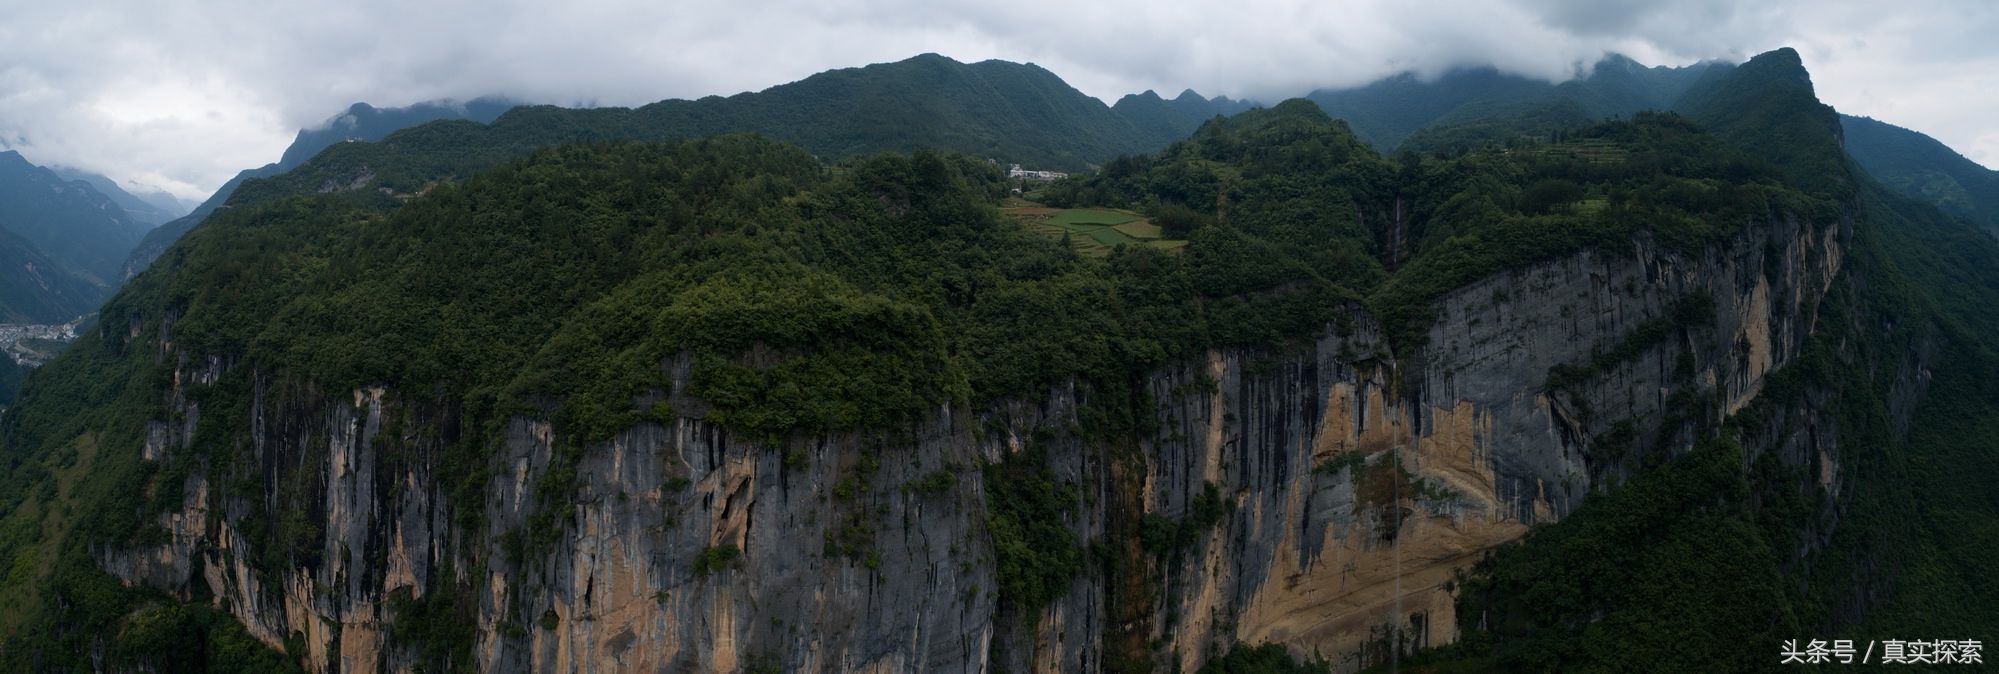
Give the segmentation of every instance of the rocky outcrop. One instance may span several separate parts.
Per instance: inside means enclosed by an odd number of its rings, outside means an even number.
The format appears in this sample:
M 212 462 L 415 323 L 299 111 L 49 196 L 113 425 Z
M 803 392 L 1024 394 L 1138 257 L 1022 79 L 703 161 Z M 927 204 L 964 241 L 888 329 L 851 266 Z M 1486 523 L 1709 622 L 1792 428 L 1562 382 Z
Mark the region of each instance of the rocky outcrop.
M 1813 330 L 1818 302 L 1838 275 L 1850 223 L 1777 219 L 1694 255 L 1642 240 L 1620 253 L 1592 251 L 1494 276 L 1441 298 L 1422 350 L 1394 355 L 1364 311 L 1291 351 L 1215 350 L 1142 379 L 1150 419 L 1122 445 L 1080 432 L 1093 391 L 1065 386 L 1039 399 L 970 410 L 946 406 L 912 427 L 759 443 L 702 420 L 700 401 L 662 391 L 677 416 L 627 429 L 605 443 L 577 443 L 538 418 L 518 417 L 484 436 L 465 432 L 452 402 L 381 388 L 328 393 L 217 355 L 179 353 L 162 333 L 160 353 L 180 364 L 167 411 L 147 435 L 146 458 L 165 462 L 197 439 L 198 424 L 233 422 L 202 411 L 193 392 L 235 374 L 246 382 L 251 460 L 191 472 L 157 546 L 99 551 L 100 565 L 123 580 L 228 608 L 261 641 L 290 648 L 316 671 L 406 670 L 438 654 L 439 634 L 417 633 L 428 610 L 472 626 L 462 645 L 475 666 L 492 671 L 1089 671 L 1134 658 L 1189 671 L 1234 642 L 1276 642 L 1354 670 L 1390 652 L 1455 640 L 1452 577 L 1486 550 L 1576 509 L 1595 488 L 1615 488 L 1648 452 L 1684 451 L 1699 424 L 1743 408 Z M 1066 525 L 1099 556 L 1124 560 L 1077 575 L 1064 596 L 1034 616 L 1013 615 L 999 602 L 982 467 L 1033 445 L 1044 453 L 1055 478 L 1076 487 Z M 1201 508 L 1220 513 L 1170 549 L 1136 543 L 1144 519 L 1185 522 Z M 454 463 L 471 437 L 489 438 L 483 467 Z M 1825 461 L 1824 482 L 1839 480 L 1837 463 Z M 479 489 L 453 490 L 470 472 Z

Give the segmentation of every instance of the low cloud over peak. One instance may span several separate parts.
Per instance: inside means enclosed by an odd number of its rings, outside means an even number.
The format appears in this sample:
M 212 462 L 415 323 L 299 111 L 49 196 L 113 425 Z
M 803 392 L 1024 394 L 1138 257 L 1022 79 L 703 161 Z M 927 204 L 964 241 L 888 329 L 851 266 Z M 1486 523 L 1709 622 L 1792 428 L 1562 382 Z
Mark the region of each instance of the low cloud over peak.
M 1712 58 L 1735 60 L 1785 44 L 1799 49 L 1824 99 L 1847 113 L 1865 114 L 1931 134 L 1986 165 L 1999 165 L 1999 53 L 1986 38 L 1999 27 L 1999 9 L 1944 0 L 1804 2 L 1513 0 L 1500 2 L 1248 0 L 1226 3 L 1099 2 L 1083 6 L 1047 0 L 967 3 L 906 0 L 765 1 L 658 3 L 612 0 L 558 3 L 444 1 L 418 5 L 378 0 L 310 4 L 160 0 L 16 5 L 0 25 L 0 144 L 41 163 L 74 166 L 197 200 L 241 169 L 274 161 L 298 129 L 318 126 L 356 100 L 382 106 L 496 95 L 529 101 L 626 105 L 761 89 L 832 68 L 899 60 L 930 51 L 968 62 L 992 58 L 1037 63 L 1105 102 L 1148 89 L 1273 101 L 1317 89 L 1355 86 L 1404 71 L 1428 78 L 1455 68 L 1487 65 L 1514 74 L 1559 81 L 1613 51 L 1651 65 L 1679 65 Z

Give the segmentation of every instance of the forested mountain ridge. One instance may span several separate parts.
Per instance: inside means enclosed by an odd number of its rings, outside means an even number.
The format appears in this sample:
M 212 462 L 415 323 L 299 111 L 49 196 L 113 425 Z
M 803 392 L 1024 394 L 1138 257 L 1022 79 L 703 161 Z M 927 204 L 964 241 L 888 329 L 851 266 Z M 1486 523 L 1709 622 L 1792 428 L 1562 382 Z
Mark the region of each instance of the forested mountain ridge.
M 67 180 L 81 180 L 109 198 L 136 221 L 148 226 L 155 226 L 185 214 L 191 209 L 172 196 L 162 191 L 148 191 L 144 196 L 134 195 L 106 176 L 75 169 L 57 167 L 52 169 L 57 175 Z
M 0 152 L 0 225 L 29 241 L 68 270 L 99 282 L 116 278 L 117 263 L 145 233 L 149 226 L 134 220 L 106 196 L 83 182 L 65 180 L 50 170 L 30 163 L 15 151 Z
M 34 165 L 14 151 L 0 152 L 0 271 L 0 319 L 6 322 L 61 323 L 91 312 L 111 289 L 106 276 L 144 233 L 146 226 L 132 219 L 116 203 L 83 181 L 67 181 L 49 169 Z
M 1189 138 L 1047 188 L 1056 204 L 1132 208 L 1188 240 L 1179 252 L 1131 246 L 1084 258 L 997 213 L 1008 186 L 985 158 L 928 151 L 841 159 L 755 135 L 660 142 L 628 110 L 517 109 L 488 124 L 444 121 L 326 150 L 291 173 L 252 182 L 107 304 L 99 328 L 28 381 L 20 406 L 0 420 L 0 557 L 16 560 L 0 584 L 0 665 L 16 669 L 206 667 L 553 670 L 576 665 L 728 671 L 803 669 L 1157 671 L 1247 660 L 1322 657 L 1346 672 L 1413 655 L 1475 668 L 1578 671 L 1766 669 L 1783 637 L 1913 631 L 1957 634 L 1995 623 L 1978 572 L 1998 541 L 1981 479 L 1999 470 L 1980 444 L 1994 436 L 1999 247 L 1957 219 L 1886 192 L 1851 168 L 1794 52 L 1778 51 L 1687 85 L 1690 115 L 1643 114 L 1571 128 L 1560 141 L 1386 159 L 1346 122 L 1301 99 L 1202 123 Z
M 535 105 L 507 118 L 493 135 L 510 150 L 471 161 L 469 168 L 554 143 L 620 139 L 672 139 L 751 131 L 791 142 L 829 160 L 882 151 L 945 150 L 1043 169 L 1081 170 L 1121 155 L 1151 151 L 1178 139 L 1210 117 L 1245 110 L 1250 104 L 1222 98 L 1209 100 L 1187 91 L 1172 101 L 1132 101 L 1119 110 L 1082 93 L 1041 67 L 995 60 L 966 64 L 931 53 L 897 62 L 826 71 L 795 82 L 729 96 L 666 100 L 635 108 L 567 109 Z M 187 216 L 166 224 L 148 236 L 125 266 L 127 277 L 145 268 L 167 246 L 224 204 L 246 179 L 278 177 L 343 139 L 378 140 L 423 121 L 457 119 L 494 123 L 513 105 L 497 99 L 480 99 L 461 107 L 429 103 L 404 109 L 377 110 L 361 103 L 320 130 L 304 131 L 279 163 L 243 172 Z
M 1492 68 L 1455 69 L 1428 80 L 1408 72 L 1351 89 L 1319 90 L 1305 96 L 1333 116 L 1347 121 L 1363 139 L 1385 154 L 1407 145 L 1414 150 L 1433 151 L 1477 141 L 1504 141 L 1523 132 L 1545 135 L 1548 131 L 1641 112 L 1668 110 L 1679 97 L 1719 63 L 1708 62 L 1682 67 L 1645 67 L 1622 55 L 1610 54 L 1576 77 L 1559 83 L 1502 73 Z M 1464 128 L 1488 120 L 1508 120 L 1508 128 L 1487 130 Z M 1456 135 L 1438 138 L 1435 131 L 1455 128 Z
M 160 253 L 226 203 L 237 187 L 246 180 L 277 175 L 297 167 L 327 147 L 347 141 L 375 141 L 397 130 L 440 119 L 466 119 L 477 122 L 489 122 L 516 105 L 505 98 L 483 97 L 462 103 L 447 101 L 426 102 L 398 108 L 379 108 L 363 103 L 356 103 L 317 128 L 301 130 L 277 162 L 240 172 L 194 209 L 155 228 L 136 246 L 123 264 L 120 277 L 127 280 L 149 266 Z
M 1999 173 L 1970 160 L 1927 135 L 1870 118 L 1842 115 L 1840 119 L 1845 137 L 1847 151 L 1866 171 L 1897 192 L 1933 203 L 1954 215 L 1979 224 L 1999 235 Z
M 662 101 L 630 110 L 624 135 L 645 134 L 662 139 L 754 131 L 799 145 L 819 156 L 837 158 L 882 151 L 944 150 L 1052 169 L 1082 169 L 1122 153 L 1144 151 L 1171 141 L 1173 137 L 1145 137 L 1102 102 L 1083 94 L 1040 66 L 993 60 L 965 64 L 933 53 L 896 62 L 828 71 L 761 91 L 726 97 Z
M 67 271 L 62 264 L 49 258 L 30 242 L 11 232 L 0 228 L 0 323 L 60 323 L 90 313 L 107 294 L 107 289 L 78 274 Z
M 1172 99 L 1165 99 L 1152 90 L 1124 96 L 1112 105 L 1112 110 L 1136 127 L 1144 137 L 1159 140 L 1158 145 L 1184 138 L 1213 117 L 1233 115 L 1257 107 L 1252 102 L 1221 97 L 1209 99 L 1188 88 Z

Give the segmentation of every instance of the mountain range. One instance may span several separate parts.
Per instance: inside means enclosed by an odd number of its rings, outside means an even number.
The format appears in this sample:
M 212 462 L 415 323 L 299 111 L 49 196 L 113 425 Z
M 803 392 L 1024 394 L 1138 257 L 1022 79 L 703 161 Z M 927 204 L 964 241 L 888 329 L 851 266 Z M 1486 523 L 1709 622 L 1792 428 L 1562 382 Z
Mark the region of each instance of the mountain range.
M 156 241 L 86 335 L 27 379 L 0 433 L 0 669 L 644 671 L 1763 671 L 1799 639 L 1984 634 L 1999 625 L 1991 559 L 1998 553 L 1999 253 L 1976 165 L 1913 132 L 1840 115 L 1823 103 L 1798 52 L 1780 48 L 1742 62 L 1653 69 L 1612 57 L 1572 82 L 1549 85 L 1481 69 L 1321 93 L 1268 105 L 1146 92 L 1104 106 L 1035 65 L 917 56 L 748 93 L 627 108 L 451 107 L 397 116 L 358 106 L 260 173 L 247 172 Z M 1003 163 L 1078 170 L 1044 187 L 1008 180 Z M 80 183 L 54 180 L 33 197 L 116 206 Z M 1106 233 L 1151 238 L 1084 255 L 1070 238 Z
M 247 180 L 281 174 L 301 164 L 327 147 L 347 141 L 375 141 L 395 131 L 428 122 L 445 119 L 466 119 L 479 122 L 490 122 L 516 104 L 503 98 L 487 97 L 461 103 L 446 101 L 421 103 L 403 107 L 382 109 L 363 103 L 356 103 L 317 128 L 301 130 L 276 163 L 242 171 L 223 185 L 211 196 L 182 216 L 163 223 L 132 248 L 121 269 L 121 279 L 128 279 L 146 268 L 160 253 L 226 203 L 237 187 Z
M 126 190 L 115 181 L 101 174 L 65 167 L 50 167 L 55 174 L 66 180 L 84 182 L 110 199 L 136 221 L 147 226 L 155 226 L 186 214 L 195 206 L 163 191 L 157 190 L 147 190 L 137 195 Z
M 1898 192 L 1939 205 L 1947 211 L 1982 225 L 1999 235 L 1999 173 L 1970 160 L 1929 136 L 1870 118 L 1842 115 L 1840 119 L 1848 153 L 1868 172 Z
M 54 323 L 66 321 L 94 310 L 118 278 L 118 259 L 144 236 L 148 226 L 132 218 L 110 198 L 83 181 L 66 180 L 52 170 L 32 164 L 15 151 L 0 152 L 0 270 L 0 317 L 9 322 Z

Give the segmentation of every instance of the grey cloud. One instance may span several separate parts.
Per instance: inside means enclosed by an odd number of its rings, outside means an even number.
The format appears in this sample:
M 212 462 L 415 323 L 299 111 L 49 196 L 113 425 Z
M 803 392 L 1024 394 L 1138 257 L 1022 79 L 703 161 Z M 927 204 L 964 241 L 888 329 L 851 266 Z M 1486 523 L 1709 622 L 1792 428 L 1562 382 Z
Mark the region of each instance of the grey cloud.
M 625 105 L 759 89 L 831 68 L 894 60 L 930 50 L 963 60 L 991 58 L 1037 62 L 1106 101 L 1145 88 L 1274 100 L 1322 87 L 1352 86 L 1405 70 L 1431 76 L 1454 67 L 1486 65 L 1529 76 L 1559 80 L 1611 50 L 1651 63 L 1682 64 L 1705 58 L 1738 58 L 1785 44 L 1799 47 L 1829 103 L 1930 133 L 1987 164 L 1999 163 L 1999 89 L 1987 74 L 1999 72 L 1999 52 L 1987 44 L 1999 21 L 1994 8 L 1945 0 L 1803 2 L 1512 0 L 1458 3 L 1429 0 L 1233 0 L 1226 2 L 1107 1 L 735 0 L 722 2 L 587 0 L 569 2 L 352 0 L 312 4 L 219 0 L 103 0 L 56 3 L 0 2 L 0 140 L 39 162 L 96 170 L 131 184 L 198 199 L 234 173 L 276 159 L 297 128 L 322 125 L 353 101 L 389 106 L 491 95 L 554 103 Z

